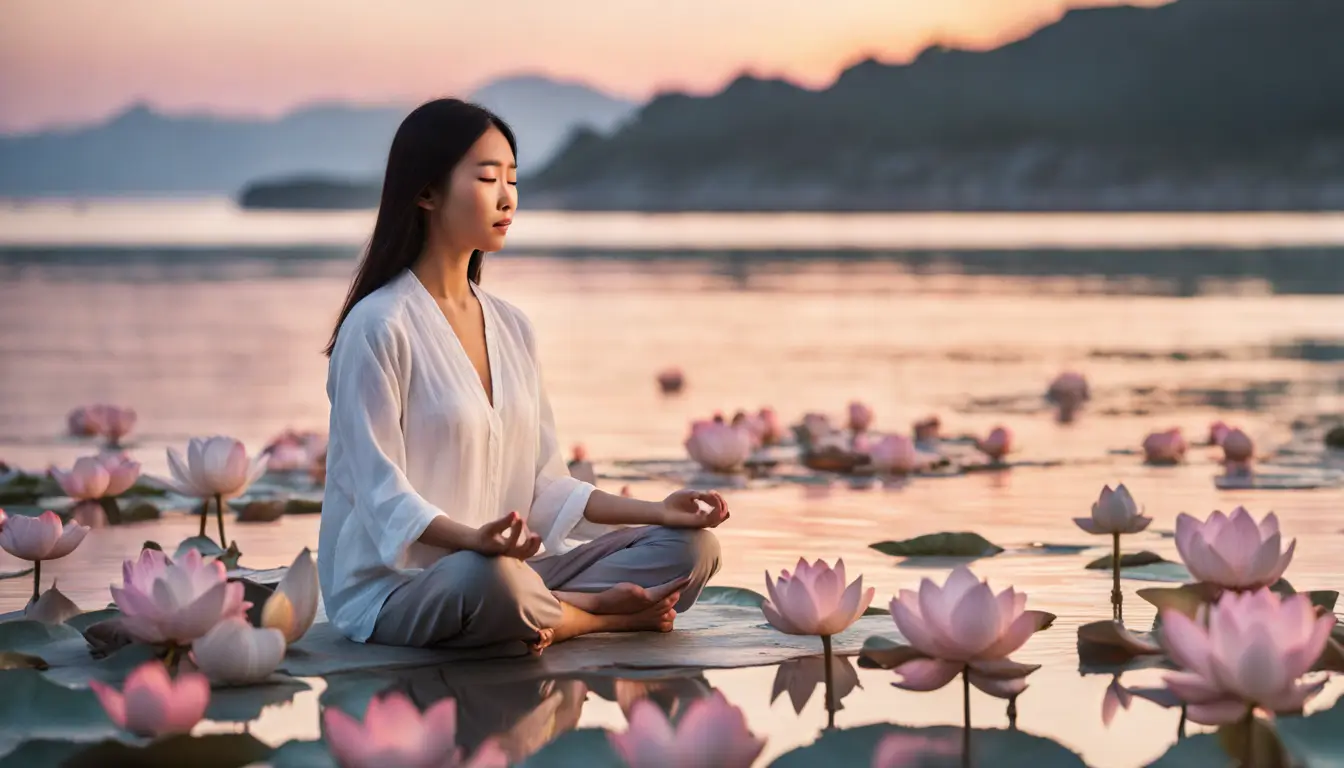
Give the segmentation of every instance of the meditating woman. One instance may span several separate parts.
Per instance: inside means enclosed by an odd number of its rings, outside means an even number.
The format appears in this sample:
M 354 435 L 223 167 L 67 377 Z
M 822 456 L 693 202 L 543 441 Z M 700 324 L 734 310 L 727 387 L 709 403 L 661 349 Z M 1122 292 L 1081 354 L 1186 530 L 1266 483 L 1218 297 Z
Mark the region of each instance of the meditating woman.
M 502 119 L 473 104 L 447 98 L 424 104 L 404 119 L 391 145 L 373 237 L 354 278 L 329 345 L 330 438 L 317 563 L 325 606 L 330 621 L 352 640 L 394 645 L 484 649 L 491 655 L 533 652 L 578 635 L 603 631 L 671 631 L 675 613 L 689 608 L 719 564 L 719 546 L 710 530 L 730 516 L 720 494 L 680 490 L 656 503 L 606 493 L 568 475 L 542 378 L 534 328 L 521 310 L 481 288 L 483 253 L 501 250 L 517 205 L 515 138 Z

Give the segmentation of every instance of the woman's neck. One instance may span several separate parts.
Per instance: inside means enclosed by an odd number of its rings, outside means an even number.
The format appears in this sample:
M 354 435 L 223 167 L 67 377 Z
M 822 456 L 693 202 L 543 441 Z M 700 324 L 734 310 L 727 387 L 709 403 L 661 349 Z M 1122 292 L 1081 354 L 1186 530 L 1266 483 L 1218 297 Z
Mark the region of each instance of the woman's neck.
M 428 245 L 411 270 L 430 294 L 440 301 L 463 308 L 470 302 L 472 294 L 467 275 L 472 251 L 460 252 L 455 250 L 436 248 Z

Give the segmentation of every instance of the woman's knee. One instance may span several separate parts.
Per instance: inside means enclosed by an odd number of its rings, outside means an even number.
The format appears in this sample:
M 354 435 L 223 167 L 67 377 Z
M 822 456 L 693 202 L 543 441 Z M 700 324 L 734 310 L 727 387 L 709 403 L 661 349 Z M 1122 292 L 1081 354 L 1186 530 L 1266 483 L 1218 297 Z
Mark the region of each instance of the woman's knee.
M 671 547 L 676 552 L 673 556 L 678 570 L 687 574 L 702 574 L 705 579 L 717 570 L 720 562 L 721 550 L 717 537 L 710 529 L 668 528 L 660 528 L 654 533 L 660 544 Z
M 474 596 L 483 602 L 498 606 L 509 604 L 522 604 L 542 592 L 549 594 L 537 573 L 518 558 L 484 556 L 474 552 L 459 552 L 452 557 L 460 559 L 451 576 L 463 593 Z

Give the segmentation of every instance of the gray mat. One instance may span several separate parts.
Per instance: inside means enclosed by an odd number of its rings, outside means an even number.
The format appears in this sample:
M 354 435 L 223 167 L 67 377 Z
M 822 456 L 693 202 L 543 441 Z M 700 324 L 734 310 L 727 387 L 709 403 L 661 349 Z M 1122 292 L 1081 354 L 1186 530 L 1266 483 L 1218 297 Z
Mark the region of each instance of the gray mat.
M 759 609 L 727 605 L 705 605 L 696 607 L 677 618 L 677 629 L 670 633 L 613 633 L 587 636 L 547 648 L 538 661 L 538 672 L 551 675 L 618 669 L 681 668 L 689 667 L 731 668 L 767 665 L 822 652 L 820 638 L 786 635 L 769 627 Z M 497 656 L 499 652 L 414 649 L 355 643 L 342 637 L 329 623 L 318 623 L 293 647 L 280 667 L 280 671 L 296 677 L 318 676 L 352 671 L 402 668 L 476 660 Z M 881 635 L 903 642 L 890 616 L 861 617 L 850 629 L 832 639 L 836 654 L 857 655 L 867 637 Z

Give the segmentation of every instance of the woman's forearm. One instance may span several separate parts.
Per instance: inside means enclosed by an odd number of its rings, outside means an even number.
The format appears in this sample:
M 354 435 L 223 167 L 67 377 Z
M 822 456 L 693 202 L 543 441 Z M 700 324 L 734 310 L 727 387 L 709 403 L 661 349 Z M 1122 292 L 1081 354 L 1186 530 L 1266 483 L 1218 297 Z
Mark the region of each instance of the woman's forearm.
M 446 515 L 439 515 L 432 520 L 430 524 L 418 538 L 419 543 L 450 550 L 467 550 L 476 551 L 479 545 L 480 534 L 479 530 L 453 521 Z
M 665 506 L 660 502 L 643 501 L 612 494 L 599 490 L 594 490 L 590 496 L 584 511 L 584 518 L 596 524 L 633 525 L 658 525 L 663 523 L 665 518 Z

